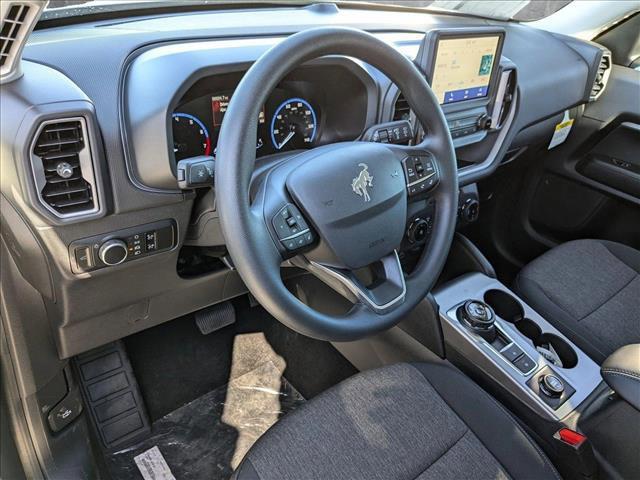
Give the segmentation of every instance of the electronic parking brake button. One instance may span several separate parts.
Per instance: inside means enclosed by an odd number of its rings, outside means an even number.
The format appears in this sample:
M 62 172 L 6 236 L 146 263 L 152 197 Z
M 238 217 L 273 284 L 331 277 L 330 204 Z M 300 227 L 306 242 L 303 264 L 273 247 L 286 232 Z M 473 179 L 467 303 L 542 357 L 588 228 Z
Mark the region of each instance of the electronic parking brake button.
M 512 362 L 515 367 L 524 374 L 528 374 L 531 370 L 535 368 L 536 364 L 529 356 L 525 354 L 516 360 Z
M 500 353 L 510 362 L 515 362 L 524 353 L 522 349 L 514 343 Z

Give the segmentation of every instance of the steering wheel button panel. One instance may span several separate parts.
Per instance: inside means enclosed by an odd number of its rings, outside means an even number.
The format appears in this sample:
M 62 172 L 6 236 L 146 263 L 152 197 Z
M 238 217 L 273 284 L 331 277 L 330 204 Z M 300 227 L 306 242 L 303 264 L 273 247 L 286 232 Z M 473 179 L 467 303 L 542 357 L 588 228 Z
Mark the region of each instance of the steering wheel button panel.
M 407 189 L 410 196 L 418 195 L 428 191 L 436 186 L 439 179 L 437 170 L 433 159 L 427 156 L 409 156 L 403 160 L 403 167 L 407 182 Z
M 297 208 L 293 204 L 289 204 L 279 210 L 272 220 L 272 224 L 278 238 L 287 251 L 291 251 L 299 249 L 311 244 L 313 241 L 313 235 L 306 222 Z

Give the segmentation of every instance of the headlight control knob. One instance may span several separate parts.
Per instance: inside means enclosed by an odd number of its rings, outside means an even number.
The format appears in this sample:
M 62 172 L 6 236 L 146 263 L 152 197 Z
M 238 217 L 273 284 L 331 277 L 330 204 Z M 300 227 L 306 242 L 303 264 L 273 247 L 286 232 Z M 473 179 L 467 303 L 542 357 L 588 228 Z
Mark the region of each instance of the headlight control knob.
M 105 264 L 111 266 L 118 265 L 126 260 L 128 253 L 127 244 L 123 241 L 119 239 L 112 239 L 103 243 L 99 248 L 98 255 L 101 261 Z

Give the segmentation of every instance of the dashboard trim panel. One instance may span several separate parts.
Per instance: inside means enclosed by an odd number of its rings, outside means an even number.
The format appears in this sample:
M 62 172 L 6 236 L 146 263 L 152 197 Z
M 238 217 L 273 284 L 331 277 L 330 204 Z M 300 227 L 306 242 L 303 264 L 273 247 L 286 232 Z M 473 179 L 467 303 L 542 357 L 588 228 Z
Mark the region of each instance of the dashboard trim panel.
M 120 118 L 128 176 L 137 187 L 150 192 L 167 193 L 182 193 L 177 187 L 175 167 L 168 151 L 171 123 L 171 114 L 182 96 L 198 80 L 213 75 L 245 71 L 259 56 L 282 37 L 270 37 L 254 39 L 218 40 L 152 45 L 130 57 L 123 77 Z M 346 67 L 363 82 L 368 93 L 368 98 L 365 127 L 375 123 L 376 107 L 378 95 L 377 84 L 369 72 L 361 63 L 343 56 L 330 56 L 308 62 L 305 66 L 334 65 Z M 230 56 L 235 60 L 229 64 Z M 162 78 L 162 82 L 157 81 L 158 76 Z

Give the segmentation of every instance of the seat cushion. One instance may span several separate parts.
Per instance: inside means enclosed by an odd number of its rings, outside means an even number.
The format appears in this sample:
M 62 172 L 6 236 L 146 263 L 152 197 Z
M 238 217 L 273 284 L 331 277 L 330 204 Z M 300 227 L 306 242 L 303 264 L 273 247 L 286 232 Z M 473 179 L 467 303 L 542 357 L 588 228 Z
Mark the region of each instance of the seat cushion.
M 618 243 L 599 240 L 579 240 L 566 243 L 554 248 L 527 265 L 516 278 L 514 288 L 524 300 L 597 362 L 602 363 L 606 357 L 624 345 L 640 342 L 640 251 Z
M 334 387 L 286 416 L 273 426 L 251 449 L 236 473 L 237 479 L 296 479 L 453 479 L 475 478 L 492 479 L 521 478 L 560 478 L 546 457 L 503 407 L 448 363 L 437 364 L 400 364 L 359 374 Z

